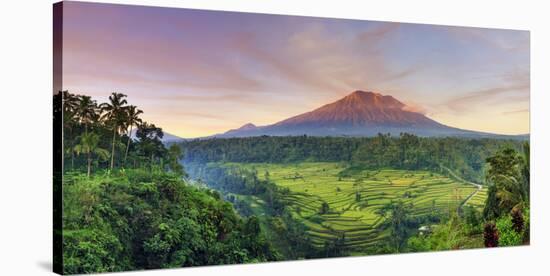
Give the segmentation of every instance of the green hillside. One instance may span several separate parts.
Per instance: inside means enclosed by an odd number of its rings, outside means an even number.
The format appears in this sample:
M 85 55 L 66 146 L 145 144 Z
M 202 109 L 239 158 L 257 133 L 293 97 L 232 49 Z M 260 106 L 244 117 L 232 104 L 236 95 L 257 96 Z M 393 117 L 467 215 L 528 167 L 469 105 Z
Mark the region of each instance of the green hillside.
M 381 212 L 385 205 L 398 201 L 412 205 L 412 216 L 422 217 L 444 213 L 455 212 L 463 201 L 477 190 L 475 186 L 454 180 L 442 175 L 425 171 L 390 170 L 392 169 L 348 171 L 337 163 L 321 163 L 275 164 L 256 163 L 248 164 L 229 163 L 224 166 L 247 168 L 245 169 L 256 171 L 260 178 L 271 181 L 281 188 L 286 188 L 290 191 L 282 198 L 289 206 L 293 216 L 305 224 L 315 245 L 320 246 L 343 235 L 345 240 L 345 246 L 352 251 L 362 251 L 363 247 L 370 246 L 387 237 L 388 233 L 383 226 L 384 218 Z M 322 204 L 327 202 L 329 209 L 325 213 L 321 212 Z M 476 202 L 484 200 L 481 193 L 475 197 Z

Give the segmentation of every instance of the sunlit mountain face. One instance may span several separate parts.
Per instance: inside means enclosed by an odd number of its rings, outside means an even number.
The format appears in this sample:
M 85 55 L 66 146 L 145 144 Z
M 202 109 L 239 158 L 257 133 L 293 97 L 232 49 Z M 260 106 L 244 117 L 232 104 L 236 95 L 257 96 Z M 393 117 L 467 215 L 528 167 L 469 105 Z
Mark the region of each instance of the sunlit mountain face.
M 500 135 L 460 129 L 445 125 L 431 119 L 391 96 L 373 92 L 361 91 L 357 90 L 337 101 L 322 106 L 312 111 L 297 115 L 273 124 L 264 126 L 257 126 L 251 123 L 246 124 L 237 129 L 230 130 L 214 137 L 241 137 L 267 135 L 277 136 L 300 135 L 325 136 L 372 136 L 381 133 L 389 133 L 396 136 L 403 132 L 423 136 L 450 136 L 473 137 L 492 137 Z

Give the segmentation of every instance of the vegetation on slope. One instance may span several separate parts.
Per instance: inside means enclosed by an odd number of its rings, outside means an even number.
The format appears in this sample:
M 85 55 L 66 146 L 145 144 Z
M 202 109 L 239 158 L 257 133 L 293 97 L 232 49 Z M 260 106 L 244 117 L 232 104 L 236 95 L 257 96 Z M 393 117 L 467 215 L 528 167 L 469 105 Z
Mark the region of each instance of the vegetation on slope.
M 188 185 L 176 175 L 159 172 L 151 173 L 139 169 L 119 172 L 115 174 L 96 174 L 91 179 L 80 173 L 66 174 L 64 181 L 64 212 L 63 216 L 64 230 L 64 260 L 66 273 L 85 273 L 204 265 L 242 263 L 276 260 L 275 254 L 260 230 L 258 219 L 253 216 L 243 219 L 237 215 L 230 203 L 221 199 L 218 193 L 210 190 L 202 190 Z
M 262 232 L 258 218 L 251 216 L 244 219 L 236 213 L 232 205 L 221 198 L 217 192 L 192 186 L 183 178 L 187 175 L 179 160 L 182 156 L 181 148 L 173 144 L 167 149 L 160 139 L 164 136 L 161 129 L 138 118 L 142 111 L 128 104 L 125 95 L 113 92 L 108 103 L 98 104 L 88 96 L 60 92 L 54 96 L 57 103 L 62 101 L 63 116 L 65 169 L 62 183 L 63 193 L 62 223 L 63 257 L 63 273 L 70 274 L 205 265 L 257 262 L 275 260 L 279 258 Z M 137 130 L 135 139 L 130 138 L 131 129 L 135 126 Z
M 417 169 L 413 170 L 391 169 L 380 167 L 373 169 L 367 164 L 350 165 L 346 162 L 244 163 L 221 162 L 204 164 L 188 163 L 190 175 L 225 193 L 254 196 L 266 202 L 262 206 L 276 218 L 282 213 L 302 224 L 305 236 L 301 240 L 312 245 L 323 252 L 332 252 L 336 255 L 383 253 L 411 251 L 440 250 L 481 247 L 485 244 L 484 231 L 486 225 L 496 224 L 492 229 L 505 235 L 509 241 L 500 245 L 516 245 L 528 242 L 528 226 L 516 227 L 517 234 L 525 238 L 510 238 L 509 224 L 502 221 L 511 221 L 512 212 L 521 213 L 515 215 L 516 220 L 529 221 L 524 213 L 528 211 L 528 174 L 526 158 L 504 144 L 501 150 L 496 150 L 486 161 L 487 180 L 482 188 L 468 183 L 442 167 L 426 171 Z M 236 200 L 239 210 L 247 210 L 243 203 Z M 403 221 L 398 226 L 391 221 Z M 397 208 L 403 204 L 407 208 Z M 308 255 L 316 256 L 319 252 Z M 494 214 L 489 216 L 481 213 Z
M 411 170 L 438 170 L 442 166 L 451 168 L 464 179 L 481 184 L 484 180 L 485 168 L 485 159 L 491 156 L 501 148 L 506 147 L 517 150 L 521 150 L 521 142 L 513 140 L 487 139 L 441 138 L 423 138 L 404 133 L 397 137 L 393 137 L 387 134 L 380 134 L 375 137 L 322 137 L 300 136 L 274 137 L 269 136 L 241 138 L 197 140 L 186 141 L 179 144 L 185 149 L 184 159 L 185 163 L 233 162 L 242 163 L 286 163 L 309 162 L 344 162 L 352 168 L 363 169 L 370 169 L 389 168 Z
M 465 198 L 477 190 L 473 186 L 456 181 L 439 174 L 426 171 L 412 171 L 385 169 L 377 170 L 359 170 L 349 171 L 339 163 L 300 163 L 296 164 L 236 163 L 212 164 L 202 169 L 204 180 L 213 187 L 222 191 L 230 191 L 234 193 L 251 193 L 271 201 L 276 197 L 283 205 L 286 212 L 305 226 L 307 238 L 315 246 L 322 249 L 328 243 L 339 241 L 340 250 L 352 254 L 361 254 L 371 252 L 373 248 L 382 247 L 390 243 L 396 244 L 390 239 L 397 235 L 390 235 L 389 216 L 394 205 L 403 204 L 407 206 L 409 218 L 407 228 L 413 228 L 410 232 L 414 233 L 421 224 L 439 222 L 441 218 L 457 212 L 458 208 Z M 269 187 L 268 182 L 274 185 L 271 191 L 259 190 L 253 187 Z M 191 176 L 197 173 L 192 166 Z M 395 252 L 391 247 L 386 253 Z M 226 173 L 214 173 L 222 170 Z

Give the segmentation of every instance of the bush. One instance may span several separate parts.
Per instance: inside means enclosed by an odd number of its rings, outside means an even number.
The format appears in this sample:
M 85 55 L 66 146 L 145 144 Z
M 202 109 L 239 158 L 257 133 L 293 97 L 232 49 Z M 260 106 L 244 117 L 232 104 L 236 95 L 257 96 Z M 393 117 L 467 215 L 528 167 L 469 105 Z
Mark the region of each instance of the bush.
M 407 242 L 407 246 L 409 251 L 412 252 L 423 252 L 432 250 L 429 238 L 428 238 L 421 236 L 414 236 L 410 238 L 409 238 Z
M 523 215 L 520 209 L 518 208 L 514 208 L 511 213 L 513 228 L 517 233 L 521 233 L 524 229 L 524 220 Z
M 499 233 L 496 226 L 493 222 L 489 222 L 485 224 L 484 231 L 484 241 L 485 247 L 497 247 L 499 244 Z
M 498 231 L 499 237 L 499 246 L 516 246 L 522 244 L 522 232 L 518 233 L 514 228 L 514 224 L 512 222 L 512 218 L 510 215 L 499 218 L 496 223 L 496 227 Z
M 74 231 L 63 231 L 64 259 L 64 272 L 68 274 L 78 274 L 100 272 L 119 271 L 127 269 L 128 261 L 120 256 L 123 251 L 122 245 L 118 239 L 114 235 L 98 230 L 78 230 Z
M 316 214 L 314 215 L 313 215 L 308 219 L 312 222 L 315 223 L 320 224 L 324 222 L 324 219 L 320 216 Z
M 328 204 L 329 203 L 323 202 L 321 205 L 319 212 L 319 214 L 327 214 L 329 212 L 330 208 Z
M 530 240 L 530 211 L 529 209 L 525 209 L 524 212 L 524 224 L 523 243 L 525 244 L 529 244 Z

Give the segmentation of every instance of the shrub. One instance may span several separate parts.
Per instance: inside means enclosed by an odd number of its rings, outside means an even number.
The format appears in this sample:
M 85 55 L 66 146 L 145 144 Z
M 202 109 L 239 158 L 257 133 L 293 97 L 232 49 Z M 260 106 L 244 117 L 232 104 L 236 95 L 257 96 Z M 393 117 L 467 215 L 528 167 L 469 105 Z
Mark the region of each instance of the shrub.
M 330 208 L 328 204 L 329 203 L 323 202 L 321 205 L 319 212 L 319 214 L 327 214 L 329 212 Z
M 514 224 L 512 222 L 512 216 L 505 216 L 498 219 L 496 223 L 496 227 L 498 231 L 499 237 L 499 246 L 514 246 L 522 244 L 522 232 L 518 233 L 514 228 Z
M 485 247 L 497 247 L 499 244 L 499 234 L 496 226 L 493 222 L 489 222 L 485 224 L 484 231 L 484 241 Z
M 114 235 L 106 233 L 100 230 L 77 230 L 75 231 L 64 231 L 63 235 L 64 253 L 64 272 L 68 274 L 76 274 L 100 272 L 119 271 L 127 269 L 128 260 L 120 257 L 123 251 L 122 245 Z
M 511 213 L 512 219 L 513 228 L 517 233 L 521 233 L 524 229 L 524 222 L 523 215 L 520 209 L 518 208 L 514 208 Z
M 530 211 L 529 209 L 525 209 L 524 212 L 524 227 L 523 240 L 524 244 L 529 244 L 530 238 Z

